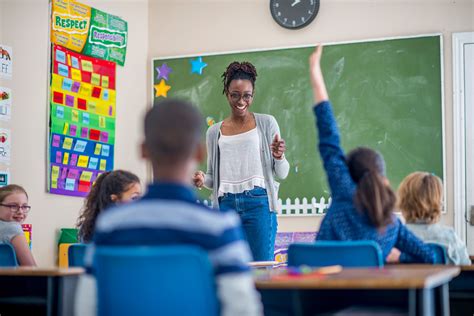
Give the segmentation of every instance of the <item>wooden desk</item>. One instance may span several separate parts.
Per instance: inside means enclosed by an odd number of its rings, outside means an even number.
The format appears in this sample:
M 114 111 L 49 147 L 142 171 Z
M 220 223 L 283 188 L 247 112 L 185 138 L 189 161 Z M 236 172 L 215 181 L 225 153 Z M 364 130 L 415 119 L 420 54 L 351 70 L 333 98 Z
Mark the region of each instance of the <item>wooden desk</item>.
M 257 289 L 261 292 L 265 305 L 265 294 L 277 294 L 279 301 L 283 298 L 275 291 L 288 290 L 297 290 L 298 295 L 292 294 L 293 304 L 292 314 L 302 315 L 322 312 L 336 308 L 343 308 L 354 304 L 373 305 L 388 304 L 406 309 L 410 315 L 449 315 L 449 302 L 448 283 L 459 274 L 460 268 L 452 266 L 415 265 L 394 265 L 379 269 L 345 269 L 339 273 L 311 279 L 306 278 L 287 280 L 274 280 L 263 277 L 257 278 L 255 282 Z
M 470 265 L 466 266 L 460 266 L 461 270 L 460 274 L 450 282 L 449 286 L 451 311 L 451 315 L 474 315 L 474 265 Z
M 83 268 L 46 268 L 18 267 L 16 268 L 0 268 L 0 314 L 3 315 L 66 315 L 73 315 L 73 310 L 74 294 L 76 289 L 78 277 L 85 272 Z

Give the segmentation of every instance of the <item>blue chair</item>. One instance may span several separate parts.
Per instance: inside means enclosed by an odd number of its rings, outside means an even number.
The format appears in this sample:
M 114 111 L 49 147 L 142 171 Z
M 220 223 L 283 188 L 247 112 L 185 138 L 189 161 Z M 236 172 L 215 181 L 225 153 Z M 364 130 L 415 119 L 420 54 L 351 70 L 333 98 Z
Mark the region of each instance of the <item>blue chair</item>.
M 314 243 L 299 243 L 291 244 L 288 249 L 288 266 L 295 266 L 306 265 L 314 267 L 319 267 L 333 265 L 341 265 L 344 267 L 383 267 L 384 262 L 381 249 L 377 243 L 373 241 L 318 241 Z
M 14 267 L 18 265 L 17 262 L 16 255 L 13 247 L 9 244 L 0 244 L 0 267 Z
M 219 311 L 214 281 L 214 273 L 206 252 L 193 246 L 97 246 L 94 261 L 94 273 L 97 279 L 98 293 L 98 311 L 100 316 L 109 315 L 119 316 L 140 315 L 198 315 L 207 316 L 218 315 Z
M 435 253 L 435 264 L 447 264 L 449 263 L 445 246 L 435 243 L 427 243 Z
M 71 267 L 84 267 L 84 258 L 87 245 L 85 244 L 73 244 L 69 246 L 68 251 L 68 266 Z

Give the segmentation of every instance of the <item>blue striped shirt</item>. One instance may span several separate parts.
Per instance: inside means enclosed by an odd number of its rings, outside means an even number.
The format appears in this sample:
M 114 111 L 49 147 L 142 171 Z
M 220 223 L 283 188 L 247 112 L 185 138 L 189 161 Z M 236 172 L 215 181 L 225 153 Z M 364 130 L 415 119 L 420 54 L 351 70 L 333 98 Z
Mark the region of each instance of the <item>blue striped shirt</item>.
M 175 183 L 156 183 L 149 186 L 147 194 L 139 201 L 110 209 L 102 213 L 97 220 L 93 241 L 93 245 L 87 255 L 86 262 L 92 261 L 94 245 L 193 245 L 198 246 L 207 251 L 216 275 L 249 271 L 247 263 L 251 260 L 250 251 L 244 237 L 238 215 L 234 211 L 220 212 L 196 203 L 197 197 L 190 188 Z
M 433 263 L 435 259 L 433 251 L 405 227 L 394 214 L 393 221 L 381 233 L 371 223 L 368 217 L 357 210 L 354 205 L 353 198 L 356 189 L 356 185 L 350 175 L 345 156 L 340 144 L 339 131 L 329 102 L 325 101 L 314 107 L 314 113 L 317 118 L 317 128 L 319 132 L 319 150 L 327 176 L 329 185 L 331 190 L 332 202 L 330 207 L 322 222 L 316 240 L 374 240 L 380 245 L 385 259 L 394 246 L 401 251 L 400 262 L 418 262 Z

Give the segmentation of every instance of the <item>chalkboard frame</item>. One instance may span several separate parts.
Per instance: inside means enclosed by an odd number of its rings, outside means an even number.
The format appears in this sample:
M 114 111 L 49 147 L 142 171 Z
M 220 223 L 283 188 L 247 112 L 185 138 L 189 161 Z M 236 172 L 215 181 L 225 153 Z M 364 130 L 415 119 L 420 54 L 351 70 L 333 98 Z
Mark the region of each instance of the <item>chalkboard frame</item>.
M 430 33 L 414 35 L 403 35 L 399 36 L 364 39 L 330 42 L 321 42 L 322 45 L 327 46 L 345 44 L 367 43 L 374 42 L 429 37 L 439 37 L 440 51 L 440 69 L 441 115 L 441 141 L 443 181 L 443 196 L 444 206 L 442 211 L 443 215 L 447 213 L 446 204 L 447 195 L 446 166 L 446 127 L 445 108 L 444 73 L 443 34 L 438 32 L 439 33 Z M 306 48 L 315 47 L 316 44 L 308 44 L 304 45 L 284 46 L 279 47 L 263 48 L 257 48 L 245 50 L 241 50 L 214 52 L 199 52 L 180 55 L 169 55 L 152 57 L 150 64 L 151 73 L 150 80 L 150 95 L 153 105 L 153 100 L 155 99 L 154 82 L 155 69 L 154 68 L 155 61 L 159 60 L 162 61 L 170 59 L 203 57 L 212 56 L 231 54 L 262 52 L 268 52 L 280 50 L 291 49 Z M 150 179 L 153 179 L 152 173 L 150 168 Z M 315 197 L 318 199 L 321 197 Z

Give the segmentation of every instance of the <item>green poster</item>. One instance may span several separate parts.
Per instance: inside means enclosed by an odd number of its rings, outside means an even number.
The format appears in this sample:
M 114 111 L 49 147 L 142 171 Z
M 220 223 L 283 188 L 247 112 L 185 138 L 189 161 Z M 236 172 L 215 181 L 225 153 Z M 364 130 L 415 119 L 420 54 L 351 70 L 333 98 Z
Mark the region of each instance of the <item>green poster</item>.
M 89 34 L 87 41 L 82 52 L 83 54 L 94 57 L 115 62 L 120 65 L 123 66 L 125 62 L 127 42 L 127 34 L 128 30 L 126 21 L 116 16 L 104 12 L 94 8 L 91 8 L 91 16 Z

